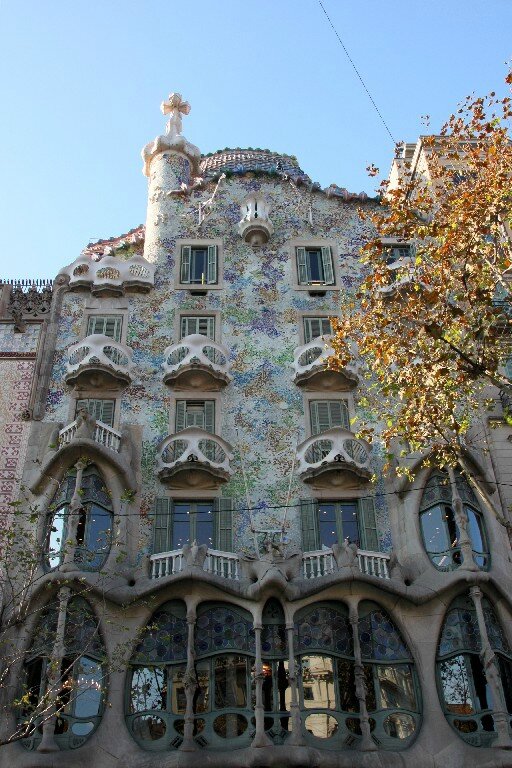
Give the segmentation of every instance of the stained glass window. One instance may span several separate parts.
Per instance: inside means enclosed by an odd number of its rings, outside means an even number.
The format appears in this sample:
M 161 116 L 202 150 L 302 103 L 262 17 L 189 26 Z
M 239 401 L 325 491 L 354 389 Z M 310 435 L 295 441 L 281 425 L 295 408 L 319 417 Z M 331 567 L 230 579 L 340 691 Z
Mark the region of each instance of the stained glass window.
M 382 609 L 376 608 L 359 619 L 359 635 L 362 659 L 370 659 L 378 661 L 399 661 L 411 659 L 410 652 L 402 640 L 398 631 L 388 615 Z
M 317 606 L 300 613 L 296 625 L 296 640 L 298 653 L 305 652 L 319 651 L 353 657 L 353 650 L 352 631 L 347 614 L 335 608 L 324 606 Z
M 254 632 L 252 625 L 252 620 L 249 614 L 241 609 L 236 609 L 230 606 L 216 606 L 199 611 L 196 624 L 196 633 L 195 648 L 197 657 L 226 650 L 243 651 L 251 654 L 255 653 Z
M 132 659 L 132 663 L 170 663 L 187 660 L 187 648 L 188 632 L 185 605 L 177 601 L 172 601 L 163 605 L 155 612 L 136 649 Z

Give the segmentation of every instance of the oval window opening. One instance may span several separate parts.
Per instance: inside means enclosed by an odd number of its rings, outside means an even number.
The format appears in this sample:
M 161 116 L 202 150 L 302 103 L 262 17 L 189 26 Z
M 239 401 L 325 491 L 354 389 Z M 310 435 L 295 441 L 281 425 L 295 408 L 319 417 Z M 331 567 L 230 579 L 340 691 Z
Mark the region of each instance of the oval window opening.
M 338 731 L 338 722 L 333 716 L 323 713 L 316 713 L 308 716 L 305 721 L 305 727 L 314 737 L 325 739 L 332 738 Z
M 133 720 L 132 727 L 133 732 L 136 737 L 142 740 L 156 740 L 161 738 L 165 735 L 166 729 L 165 721 L 160 717 L 153 715 L 141 715 Z

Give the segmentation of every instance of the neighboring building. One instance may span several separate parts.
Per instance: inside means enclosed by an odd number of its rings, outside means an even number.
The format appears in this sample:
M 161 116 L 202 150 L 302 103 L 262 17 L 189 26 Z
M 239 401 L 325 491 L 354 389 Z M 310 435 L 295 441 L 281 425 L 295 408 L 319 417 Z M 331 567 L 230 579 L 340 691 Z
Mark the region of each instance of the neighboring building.
M 436 468 L 421 467 L 421 456 L 394 457 L 418 470 L 414 484 L 382 476 L 383 450 L 356 437 L 354 422 L 366 410 L 356 369 L 328 370 L 330 319 L 360 280 L 359 248 L 372 233 L 357 211 L 379 203 L 333 185 L 325 190 L 312 183 L 293 157 L 258 149 L 227 149 L 204 157 L 181 134 L 181 116 L 190 110 L 177 93 L 161 106 L 170 116 L 166 134 L 145 147 L 142 158 L 149 181 L 147 223 L 120 238 L 92 244 L 53 282 L 52 304 L 27 312 L 27 293 L 5 287 L 2 310 L 5 423 L 1 440 L 16 438 L 16 460 L 2 466 L 6 495 L 38 511 L 37 535 L 42 552 L 31 597 L 37 609 L 18 633 L 23 658 L 11 667 L 14 681 L 28 696 L 0 727 L 5 738 L 54 687 L 43 719 L 24 740 L 0 748 L 0 766 L 196 766 L 200 760 L 211 766 L 510 766 L 512 695 L 511 548 L 494 513 L 508 518 L 512 429 L 503 422 L 499 405 L 474 429 L 466 451 L 483 492 L 480 501 L 461 476 L 451 486 Z

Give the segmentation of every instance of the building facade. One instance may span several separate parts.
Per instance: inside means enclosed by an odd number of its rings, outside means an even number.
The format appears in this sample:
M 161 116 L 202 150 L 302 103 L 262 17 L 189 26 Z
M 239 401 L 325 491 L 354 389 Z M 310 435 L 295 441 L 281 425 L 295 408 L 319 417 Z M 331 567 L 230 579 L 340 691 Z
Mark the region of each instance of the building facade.
M 511 433 L 498 404 L 472 429 L 466 450 L 480 493 L 462 478 L 422 465 L 423 455 L 395 456 L 416 470 L 414 483 L 383 475 L 384 451 L 356 437 L 358 417 L 366 416 L 363 384 L 356 369 L 328 369 L 330 321 L 361 279 L 360 248 L 372 233 L 357 211 L 380 203 L 334 185 L 324 190 L 310 180 L 293 157 L 258 149 L 228 149 L 205 156 L 183 137 L 181 119 L 190 109 L 177 93 L 161 105 L 169 119 L 165 132 L 142 150 L 148 185 L 147 223 L 124 236 L 92 244 L 45 289 L 3 286 L 1 366 L 6 366 L 2 434 L 4 521 L 34 535 L 35 563 L 24 621 L 8 629 L 19 651 L 4 692 L 3 739 L 30 721 L 22 738 L 0 749 L 1 766 L 194 766 L 203 760 L 212 766 L 512 766 L 512 704 L 511 547 L 499 518 L 509 519 Z M 4 614 L 14 611 L 14 593 L 4 590 Z

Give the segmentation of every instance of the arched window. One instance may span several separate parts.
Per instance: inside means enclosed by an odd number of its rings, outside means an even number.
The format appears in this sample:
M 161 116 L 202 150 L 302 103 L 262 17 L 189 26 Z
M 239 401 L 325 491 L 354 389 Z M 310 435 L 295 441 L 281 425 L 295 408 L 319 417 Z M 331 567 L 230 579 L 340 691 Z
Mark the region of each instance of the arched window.
M 460 596 L 453 601 L 446 615 L 438 647 L 438 684 L 442 703 L 448 721 L 463 739 L 474 746 L 489 746 L 496 736 L 493 714 L 494 704 L 481 659 L 482 643 L 475 606 L 470 597 Z M 497 658 L 503 692 L 508 712 L 512 714 L 512 653 L 490 602 L 483 597 L 482 605 L 489 643 Z
M 424 489 L 420 509 L 420 517 L 422 533 L 425 548 L 432 562 L 439 570 L 448 571 L 458 568 L 462 562 L 462 555 L 460 547 L 460 534 L 452 504 L 452 491 L 447 475 L 437 471 L 432 473 Z M 457 475 L 457 486 L 464 505 L 464 509 L 468 519 L 468 533 L 471 539 L 474 561 L 482 569 L 488 569 L 490 558 L 482 513 L 474 493 L 462 476 Z
M 261 636 L 263 677 L 262 693 L 265 716 L 264 721 L 264 726 L 268 736 L 276 743 L 282 743 L 291 729 L 290 714 L 290 699 L 291 693 L 289 681 L 289 659 L 286 627 L 283 609 L 277 598 L 270 598 L 265 605 L 262 614 L 262 631 Z
M 180 601 L 171 601 L 160 607 L 155 613 L 144 631 L 131 660 L 129 677 L 128 714 L 127 718 L 129 730 L 138 742 L 146 748 L 153 749 L 164 749 L 170 746 L 177 747 L 181 744 L 186 702 L 184 684 L 187 656 L 187 625 L 185 604 Z
M 97 570 L 103 566 L 111 546 L 112 528 L 112 504 L 103 480 L 95 466 L 90 466 L 83 471 L 80 493 L 81 507 L 77 513 L 76 530 L 76 543 L 74 561 L 79 569 L 88 570 Z M 47 523 L 45 542 L 45 559 L 47 568 L 54 568 L 61 565 L 69 547 L 71 514 L 70 504 L 75 488 L 76 470 L 70 470 L 62 481 L 51 503 Z
M 56 703 L 57 715 L 54 728 L 55 740 L 60 749 L 79 748 L 95 730 L 101 719 L 105 684 L 105 674 L 104 665 L 105 651 L 99 632 L 98 623 L 88 603 L 79 595 L 70 598 L 67 604 L 64 632 L 64 652 L 60 665 L 59 690 Z M 25 703 L 21 711 L 21 720 L 33 725 L 32 734 L 22 742 L 29 749 L 35 749 L 41 741 L 43 724 L 49 718 L 51 691 L 48 686 L 49 665 L 55 664 L 55 646 L 58 618 L 58 601 L 54 601 L 42 611 L 31 645 L 25 656 L 23 690 Z
M 409 745 L 419 726 L 419 689 L 410 652 L 396 627 L 387 613 L 374 603 L 364 601 L 359 607 L 359 636 L 362 659 L 366 682 L 366 705 L 375 729 L 374 735 L 383 745 L 393 749 Z

